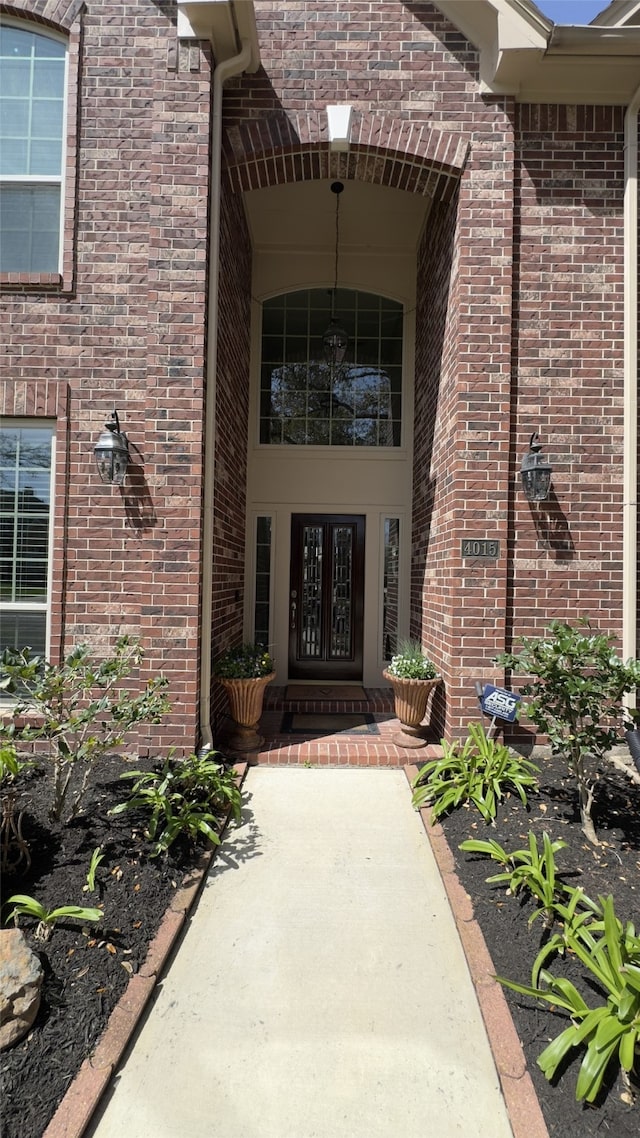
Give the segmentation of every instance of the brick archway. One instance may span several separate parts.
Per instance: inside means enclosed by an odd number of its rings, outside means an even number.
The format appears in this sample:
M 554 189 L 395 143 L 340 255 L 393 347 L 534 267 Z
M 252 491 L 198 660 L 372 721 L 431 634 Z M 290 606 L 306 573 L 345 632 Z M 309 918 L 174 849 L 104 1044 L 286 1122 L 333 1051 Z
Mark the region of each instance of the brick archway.
M 391 115 L 357 111 L 353 114 L 349 154 L 333 153 L 329 148 L 326 113 L 318 111 L 287 116 L 279 114 L 233 126 L 226 132 L 223 147 L 223 164 L 230 188 L 235 193 L 295 182 L 336 177 L 387 186 L 430 197 L 435 201 L 446 201 L 454 190 L 462 173 L 469 147 L 469 140 L 461 135 L 439 131 L 426 124 L 400 120 Z

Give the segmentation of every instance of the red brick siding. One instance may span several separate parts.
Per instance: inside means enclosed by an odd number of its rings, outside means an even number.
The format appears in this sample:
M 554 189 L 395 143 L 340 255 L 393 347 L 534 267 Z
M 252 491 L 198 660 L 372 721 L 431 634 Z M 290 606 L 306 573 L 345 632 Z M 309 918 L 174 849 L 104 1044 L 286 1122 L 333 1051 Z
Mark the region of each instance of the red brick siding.
M 444 644 L 450 636 L 449 599 L 452 591 L 447 585 L 449 552 L 446 525 L 436 507 L 446 490 L 449 469 L 453 467 L 455 452 L 454 427 L 458 330 L 458 266 L 456 254 L 458 195 L 452 203 L 434 208 L 419 251 L 417 286 L 414 448 L 414 471 L 411 585 L 411 636 L 420 641 L 440 671 L 444 666 Z M 433 696 L 432 716 L 441 732 L 445 729 L 444 692 L 441 688 Z
M 226 648 L 243 641 L 243 603 L 245 586 L 246 475 L 249 420 L 249 346 L 251 279 L 251 249 L 241 199 L 228 193 L 223 198 L 220 240 L 220 315 L 216 388 L 216 431 L 215 454 L 212 643 L 214 660 Z M 216 718 L 226 710 L 226 698 L 218 684 L 214 689 L 214 713 Z
M 435 708 L 446 733 L 460 733 L 477 710 L 472 680 L 495 677 L 490 658 L 520 633 L 540 630 L 554 617 L 589 613 L 600 626 L 620 630 L 621 573 L 622 337 L 622 108 L 521 107 L 477 93 L 477 54 L 429 3 L 255 0 L 263 69 L 225 85 L 219 351 L 216 379 L 216 459 L 214 497 L 213 654 L 241 637 L 244 583 L 245 481 L 248 420 L 250 254 L 240 190 L 317 177 L 357 178 L 435 195 L 418 262 L 412 629 L 439 663 L 446 681 Z M 4 344 L 7 384 L 60 385 L 60 398 L 36 397 L 69 421 L 65 453 L 67 528 L 56 528 L 55 573 L 67 585 L 65 646 L 83 638 L 103 647 L 119 630 L 141 632 L 148 655 L 145 674 L 165 668 L 176 708 L 168 728 L 151 733 L 153 743 L 195 739 L 197 728 L 202 430 L 204 404 L 210 84 L 208 52 L 200 45 L 176 43 L 172 7 L 147 0 L 89 0 L 82 16 L 82 35 L 75 291 L 69 296 L 42 290 L 5 297 L 10 333 Z M 132 444 L 133 474 L 124 493 L 98 484 L 91 454 L 98 432 L 115 404 Z M 531 431 L 539 429 L 555 472 L 550 505 L 531 510 L 518 487 L 518 468 Z M 350 155 L 330 155 L 326 135 L 326 103 L 354 103 L 353 143 Z M 27 0 L 20 10 L 71 24 L 80 10 L 68 0 Z M 473 562 L 459 557 L 464 536 L 495 538 L 502 544 L 497 562 Z
M 539 429 L 546 454 L 553 466 L 552 497 L 538 507 L 528 505 L 520 489 L 514 494 L 512 590 L 513 636 L 538 634 L 550 620 L 589 616 L 596 627 L 621 634 L 622 545 L 623 317 L 623 108 L 524 106 L 517 110 L 519 173 L 515 221 L 517 241 L 514 377 L 516 408 L 514 427 L 514 481 L 531 432 Z
M 54 600 L 54 653 L 85 640 L 104 652 L 119 633 L 141 635 L 146 654 L 142 678 L 162 670 L 169 676 L 173 711 L 163 727 L 142 732 L 138 745 L 195 744 L 197 728 L 201 498 L 201 430 L 204 390 L 210 75 L 206 52 L 198 51 L 199 69 L 194 71 L 191 52 L 178 58 L 172 12 L 146 0 L 134 4 L 103 0 L 88 3 L 83 14 L 78 133 L 79 153 L 75 245 L 75 287 L 71 296 L 55 292 L 15 293 L 4 297 L 3 385 L 10 405 L 17 383 L 61 388 L 56 411 L 67 406 L 68 434 L 59 426 L 57 500 L 67 498 L 67 533 L 57 524 L 54 548 L 54 581 L 65 584 L 64 634 L 60 636 L 59 595 Z M 99 431 L 115 405 L 131 444 L 132 474 L 122 490 L 99 483 L 92 453 Z M 33 0 L 11 10 L 56 20 L 78 7 Z
M 81 23 L 82 0 L 57 0 L 59 2 L 33 5 L 34 12 L 25 13 L 18 4 L 0 4 L 0 13 L 19 18 L 27 17 L 31 22 L 40 24 L 42 32 L 49 27 L 67 33 L 67 102 L 65 127 L 66 131 L 64 153 L 64 196 L 61 205 L 63 212 L 61 273 L 41 274 L 0 273 L 0 284 L 4 291 L 44 290 L 69 291 L 73 288 L 75 210 L 78 169 L 78 111 Z

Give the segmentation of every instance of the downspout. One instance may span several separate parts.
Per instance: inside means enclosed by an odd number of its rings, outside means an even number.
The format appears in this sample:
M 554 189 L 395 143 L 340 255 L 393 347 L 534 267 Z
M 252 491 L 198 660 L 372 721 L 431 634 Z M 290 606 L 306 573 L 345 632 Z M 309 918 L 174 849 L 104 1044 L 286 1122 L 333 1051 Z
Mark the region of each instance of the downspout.
M 206 375 L 203 477 L 204 481 L 203 504 L 202 561 L 202 608 L 200 670 L 200 749 L 205 750 L 213 749 L 211 718 L 212 639 L 213 525 L 216 405 L 216 377 L 218 336 L 221 166 L 222 138 L 222 107 L 223 85 L 227 79 L 241 74 L 251 61 L 251 43 L 243 40 L 241 52 L 221 63 L 214 69 L 211 146 L 210 197 L 209 288 L 207 315 L 208 341 Z
M 640 106 L 640 86 L 626 109 L 624 128 L 624 406 L 623 497 L 623 614 L 622 653 L 624 661 L 637 658 L 637 536 L 638 514 L 637 500 L 638 426 L 638 113 Z M 625 698 L 626 707 L 635 707 L 635 693 L 631 692 Z

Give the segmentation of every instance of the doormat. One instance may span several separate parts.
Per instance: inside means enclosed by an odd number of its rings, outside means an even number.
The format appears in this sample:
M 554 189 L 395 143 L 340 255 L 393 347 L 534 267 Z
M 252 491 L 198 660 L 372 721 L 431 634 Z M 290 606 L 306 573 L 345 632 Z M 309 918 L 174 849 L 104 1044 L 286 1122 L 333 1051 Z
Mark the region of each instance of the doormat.
M 379 730 L 373 715 L 369 713 L 339 713 L 333 714 L 286 712 L 283 716 L 281 731 L 285 734 L 320 734 L 379 735 Z
M 359 700 L 366 701 L 367 697 L 364 688 L 359 685 L 329 685 L 296 684 L 287 686 L 285 698 L 289 700 L 326 701 L 348 700 L 353 701 Z

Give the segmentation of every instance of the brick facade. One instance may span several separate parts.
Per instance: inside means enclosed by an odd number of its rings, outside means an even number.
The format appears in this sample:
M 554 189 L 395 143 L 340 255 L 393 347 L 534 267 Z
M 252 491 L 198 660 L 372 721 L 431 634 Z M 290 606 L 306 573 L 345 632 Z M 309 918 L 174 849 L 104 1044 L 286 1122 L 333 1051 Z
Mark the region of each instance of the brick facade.
M 23 4 L 1 5 L 4 13 L 39 17 L 64 31 L 82 7 L 80 79 L 69 100 L 77 128 L 77 193 L 73 250 L 73 286 L 43 290 L 40 283 L 5 294 L 3 301 L 3 414 L 57 415 L 56 528 L 54 533 L 52 658 L 82 640 L 105 652 L 116 636 L 127 632 L 141 636 L 145 652 L 144 675 L 166 672 L 174 711 L 163 727 L 149 731 L 149 741 L 172 742 L 187 735 L 191 744 L 197 730 L 201 505 L 201 430 L 204 390 L 209 150 L 210 71 L 207 50 L 177 50 L 170 5 L 103 1 L 84 5 L 31 0 Z M 115 406 L 130 442 L 132 464 L 125 488 L 101 485 L 92 454 L 98 434 Z
M 80 55 L 70 101 L 74 212 L 62 281 L 4 281 L 3 414 L 58 418 L 52 640 L 54 658 L 76 641 L 87 640 L 102 650 L 121 631 L 139 634 L 146 650 L 145 674 L 168 674 L 174 713 L 145 743 L 197 743 L 200 644 L 203 429 L 206 397 L 216 399 L 212 655 L 242 636 L 246 514 L 245 491 L 250 355 L 251 244 L 242 206 L 242 190 L 337 176 L 425 194 L 434 200 L 418 253 L 411 629 L 441 666 L 446 681 L 435 710 L 441 731 L 456 734 L 476 712 L 474 678 L 502 680 L 490 659 L 519 635 L 540 631 L 551 618 L 587 615 L 601 628 L 621 633 L 622 281 L 623 108 L 516 105 L 511 98 L 480 93 L 477 50 L 430 3 L 255 0 L 262 68 L 228 81 L 224 96 L 218 354 L 214 388 L 206 395 L 211 59 L 207 44 L 177 41 L 173 3 L 120 0 L 22 0 L 0 9 L 68 31 Z M 91 453 L 100 429 L 115 405 L 131 442 L 133 465 L 124 491 L 98 483 Z M 518 487 L 518 469 L 531 432 L 539 430 L 554 471 L 552 498 L 530 507 Z M 329 153 L 325 106 L 350 101 L 354 106 L 350 153 Z M 461 557 L 465 537 L 499 540 L 495 562 Z

